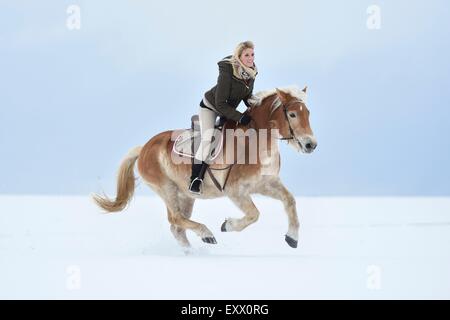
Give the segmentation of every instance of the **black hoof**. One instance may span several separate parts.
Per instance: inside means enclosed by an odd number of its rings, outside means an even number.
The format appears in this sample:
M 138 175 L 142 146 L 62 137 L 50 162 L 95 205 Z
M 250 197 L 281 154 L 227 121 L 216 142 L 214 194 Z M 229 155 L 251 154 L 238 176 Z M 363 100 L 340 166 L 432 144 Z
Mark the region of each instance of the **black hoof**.
M 298 242 L 299 241 L 295 240 L 287 235 L 285 237 L 285 241 L 287 242 L 289 246 L 293 248 L 297 248 L 298 244 Z
M 217 244 L 217 242 L 215 238 L 213 237 L 204 237 L 206 238 L 202 238 L 202 241 L 206 243 L 213 244 Z
M 223 224 L 221 226 L 221 231 L 223 232 L 227 232 L 226 227 L 227 220 L 225 220 Z

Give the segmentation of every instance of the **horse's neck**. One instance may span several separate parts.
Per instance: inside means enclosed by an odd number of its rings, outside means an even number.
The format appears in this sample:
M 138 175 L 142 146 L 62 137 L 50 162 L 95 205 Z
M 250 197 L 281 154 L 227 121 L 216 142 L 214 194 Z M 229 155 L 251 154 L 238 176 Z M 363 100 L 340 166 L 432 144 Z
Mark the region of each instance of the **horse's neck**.
M 265 99 L 264 103 L 259 106 L 254 107 L 251 113 L 251 116 L 256 124 L 255 128 L 258 134 L 258 138 L 266 139 L 267 143 L 265 148 L 270 152 L 274 150 L 275 154 L 278 150 L 277 139 L 276 140 L 277 134 L 271 130 L 279 130 L 276 128 L 272 128 L 269 123 L 269 120 L 271 112 L 271 107 L 276 97 L 276 95 L 273 97 L 269 97 Z
M 269 131 L 270 131 L 269 119 L 271 112 L 271 107 L 273 102 L 276 97 L 276 94 L 275 96 L 266 98 L 263 104 L 257 106 L 252 110 L 251 115 L 255 122 L 258 130 L 261 129 L 265 129 Z

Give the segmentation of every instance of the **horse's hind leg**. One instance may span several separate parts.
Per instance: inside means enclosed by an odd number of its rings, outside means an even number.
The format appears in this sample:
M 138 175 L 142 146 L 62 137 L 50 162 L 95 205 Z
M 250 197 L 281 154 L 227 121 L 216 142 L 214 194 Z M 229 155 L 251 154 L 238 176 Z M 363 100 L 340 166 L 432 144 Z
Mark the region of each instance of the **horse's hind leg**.
M 254 223 L 258 220 L 259 215 L 259 211 L 254 204 L 249 194 L 245 194 L 243 195 L 229 195 L 230 200 L 244 212 L 245 216 L 241 219 L 229 218 L 223 223 L 221 227 L 221 231 L 225 232 L 232 231 L 241 231 L 245 228 Z
M 165 192 L 161 195 L 163 198 L 170 213 L 168 217 L 170 224 L 178 228 L 185 230 L 190 229 L 199 236 L 205 243 L 216 244 L 217 242 L 211 231 L 203 224 L 198 223 L 189 219 L 192 211 L 193 199 L 182 194 L 180 189 L 174 184 L 169 188 L 165 188 Z
M 178 241 L 179 245 L 185 248 L 189 248 L 191 246 L 189 241 L 187 238 L 186 233 L 186 229 L 184 229 L 180 227 L 173 224 L 170 224 L 170 229 L 176 240 Z M 186 218 L 190 218 L 192 214 L 193 204 L 194 206 L 195 199 L 189 199 L 184 202 L 182 207 L 183 207 L 182 213 Z M 169 210 L 171 209 L 167 208 L 168 218 L 169 216 L 169 222 L 171 218 L 170 217 L 174 214 Z

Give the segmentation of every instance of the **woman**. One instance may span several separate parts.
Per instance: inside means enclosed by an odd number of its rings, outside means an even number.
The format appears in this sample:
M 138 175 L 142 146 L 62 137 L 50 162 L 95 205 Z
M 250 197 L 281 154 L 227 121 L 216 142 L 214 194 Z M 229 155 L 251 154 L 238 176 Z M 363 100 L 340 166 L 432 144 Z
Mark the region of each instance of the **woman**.
M 251 96 L 253 89 L 255 77 L 258 73 L 254 60 L 254 44 L 250 41 L 246 41 L 238 44 L 233 55 L 226 57 L 218 62 L 219 70 L 219 74 L 217 82 L 215 86 L 205 93 L 204 97 L 200 103 L 199 114 L 201 137 L 201 142 L 198 150 L 195 155 L 189 190 L 193 193 L 200 194 L 200 190 L 205 172 L 208 166 L 207 161 L 209 154 L 215 121 L 218 115 L 235 121 L 246 126 L 251 121 L 251 117 L 247 113 L 242 113 L 236 110 L 242 99 L 248 108 L 249 105 L 247 101 Z

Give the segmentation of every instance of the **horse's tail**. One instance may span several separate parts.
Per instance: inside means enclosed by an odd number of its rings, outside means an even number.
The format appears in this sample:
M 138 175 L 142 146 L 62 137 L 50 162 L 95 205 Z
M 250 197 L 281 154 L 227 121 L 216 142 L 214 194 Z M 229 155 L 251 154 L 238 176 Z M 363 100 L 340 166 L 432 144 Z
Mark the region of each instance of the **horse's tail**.
M 109 199 L 106 195 L 102 196 L 95 194 L 92 197 L 96 204 L 108 212 L 114 212 L 121 211 L 125 208 L 132 197 L 134 192 L 135 186 L 134 166 L 136 161 L 137 160 L 142 149 L 141 145 L 131 149 L 121 164 L 118 172 L 117 185 L 117 197 L 113 200 Z

